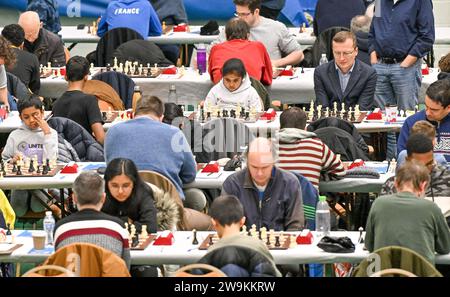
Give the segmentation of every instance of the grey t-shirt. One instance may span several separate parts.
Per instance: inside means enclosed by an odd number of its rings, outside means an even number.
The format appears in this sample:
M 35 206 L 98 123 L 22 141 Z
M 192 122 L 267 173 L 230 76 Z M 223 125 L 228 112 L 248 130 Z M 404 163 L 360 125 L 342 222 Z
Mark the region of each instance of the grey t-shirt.
M 250 40 L 262 42 L 265 46 L 271 59 L 272 60 L 276 60 L 286 56 L 295 51 L 301 51 L 301 47 L 295 38 L 295 37 L 290 34 L 287 28 L 283 23 L 269 19 L 264 17 L 260 17 L 260 24 L 250 29 Z M 221 30 L 218 39 L 213 44 L 220 43 L 226 41 L 225 30 Z
M 7 78 L 6 74 L 5 67 L 4 65 L 0 65 L 0 89 L 5 88 L 7 85 Z

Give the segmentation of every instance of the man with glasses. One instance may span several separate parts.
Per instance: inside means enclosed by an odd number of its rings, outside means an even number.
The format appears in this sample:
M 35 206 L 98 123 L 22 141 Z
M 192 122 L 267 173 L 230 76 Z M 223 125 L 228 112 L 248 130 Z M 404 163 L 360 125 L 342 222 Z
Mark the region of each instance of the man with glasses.
M 332 42 L 333 60 L 316 68 L 314 72 L 314 86 L 316 97 L 316 104 L 320 105 L 324 108 L 328 107 L 332 109 L 335 101 L 340 110 L 343 102 L 347 111 L 350 106 L 359 105 L 360 110 L 372 110 L 374 101 L 373 99 L 377 77 L 376 72 L 373 68 L 357 59 L 358 51 L 355 34 L 347 31 L 341 31 L 334 36 Z
M 259 41 L 264 44 L 271 59 L 272 63 L 272 67 L 283 67 L 287 65 L 295 65 L 302 61 L 304 57 L 300 45 L 292 35 L 290 35 L 288 30 L 285 25 L 280 22 L 260 16 L 261 4 L 261 0 L 233 0 L 236 7 L 235 16 L 244 20 L 250 27 L 250 36 L 249 40 L 255 41 Z M 221 43 L 227 41 L 225 31 L 222 30 L 217 40 L 213 44 Z
M 429 171 L 431 179 L 428 187 L 425 193 L 426 197 L 443 196 L 450 196 L 450 173 L 445 166 L 436 163 L 434 159 L 433 144 L 432 140 L 427 136 L 423 134 L 412 134 L 409 138 L 406 144 L 407 156 L 405 161 L 415 161 L 425 166 Z M 381 190 L 381 195 L 392 194 L 397 192 L 394 183 L 395 175 L 386 181 Z
M 446 79 L 442 80 L 438 80 L 429 86 L 426 92 L 425 103 L 426 109 L 419 112 L 407 118 L 402 127 L 398 140 L 397 150 L 400 152 L 405 149 L 407 141 L 409 137 L 411 128 L 417 121 L 424 120 L 431 122 L 436 127 L 437 143 L 434 148 L 434 152 L 443 154 L 447 161 L 450 161 L 450 115 L 449 117 L 450 109 L 450 80 Z

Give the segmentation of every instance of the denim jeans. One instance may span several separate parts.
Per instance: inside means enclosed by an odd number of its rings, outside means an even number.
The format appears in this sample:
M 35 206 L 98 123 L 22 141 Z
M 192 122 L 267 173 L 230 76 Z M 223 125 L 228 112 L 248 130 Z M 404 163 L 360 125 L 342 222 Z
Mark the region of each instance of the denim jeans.
M 415 64 L 407 68 L 400 67 L 400 64 L 390 64 L 378 63 L 373 65 L 373 66 L 377 73 L 377 82 L 374 99 L 380 108 L 384 109 L 386 104 L 397 105 L 399 110 L 413 110 L 418 103 L 418 97 L 421 81 L 421 67 L 422 59 L 418 59 Z

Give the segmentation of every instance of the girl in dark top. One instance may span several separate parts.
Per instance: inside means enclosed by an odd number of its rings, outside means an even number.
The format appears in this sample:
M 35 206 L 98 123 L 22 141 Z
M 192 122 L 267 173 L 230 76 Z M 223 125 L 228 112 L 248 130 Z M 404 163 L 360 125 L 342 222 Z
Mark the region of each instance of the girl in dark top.
M 103 206 L 102 211 L 108 214 L 118 217 L 129 224 L 134 224 L 136 228 L 136 232 L 140 234 L 142 225 L 147 225 L 147 229 L 148 233 L 155 233 L 157 230 L 157 213 L 151 188 L 140 178 L 137 168 L 133 161 L 123 158 L 116 158 L 109 163 L 104 174 L 105 184 L 106 200 Z

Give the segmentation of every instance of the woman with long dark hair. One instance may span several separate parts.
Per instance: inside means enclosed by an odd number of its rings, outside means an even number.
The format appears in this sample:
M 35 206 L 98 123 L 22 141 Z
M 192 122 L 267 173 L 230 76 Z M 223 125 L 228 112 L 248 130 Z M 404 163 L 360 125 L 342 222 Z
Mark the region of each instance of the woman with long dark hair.
M 135 225 L 137 233 L 140 233 L 142 225 L 146 225 L 148 233 L 155 233 L 157 230 L 157 211 L 155 205 L 152 189 L 140 178 L 137 168 L 133 161 L 125 158 L 115 158 L 108 164 L 104 175 L 105 183 L 106 200 L 103 206 L 102 211 L 106 213 L 120 218 L 126 223 Z

